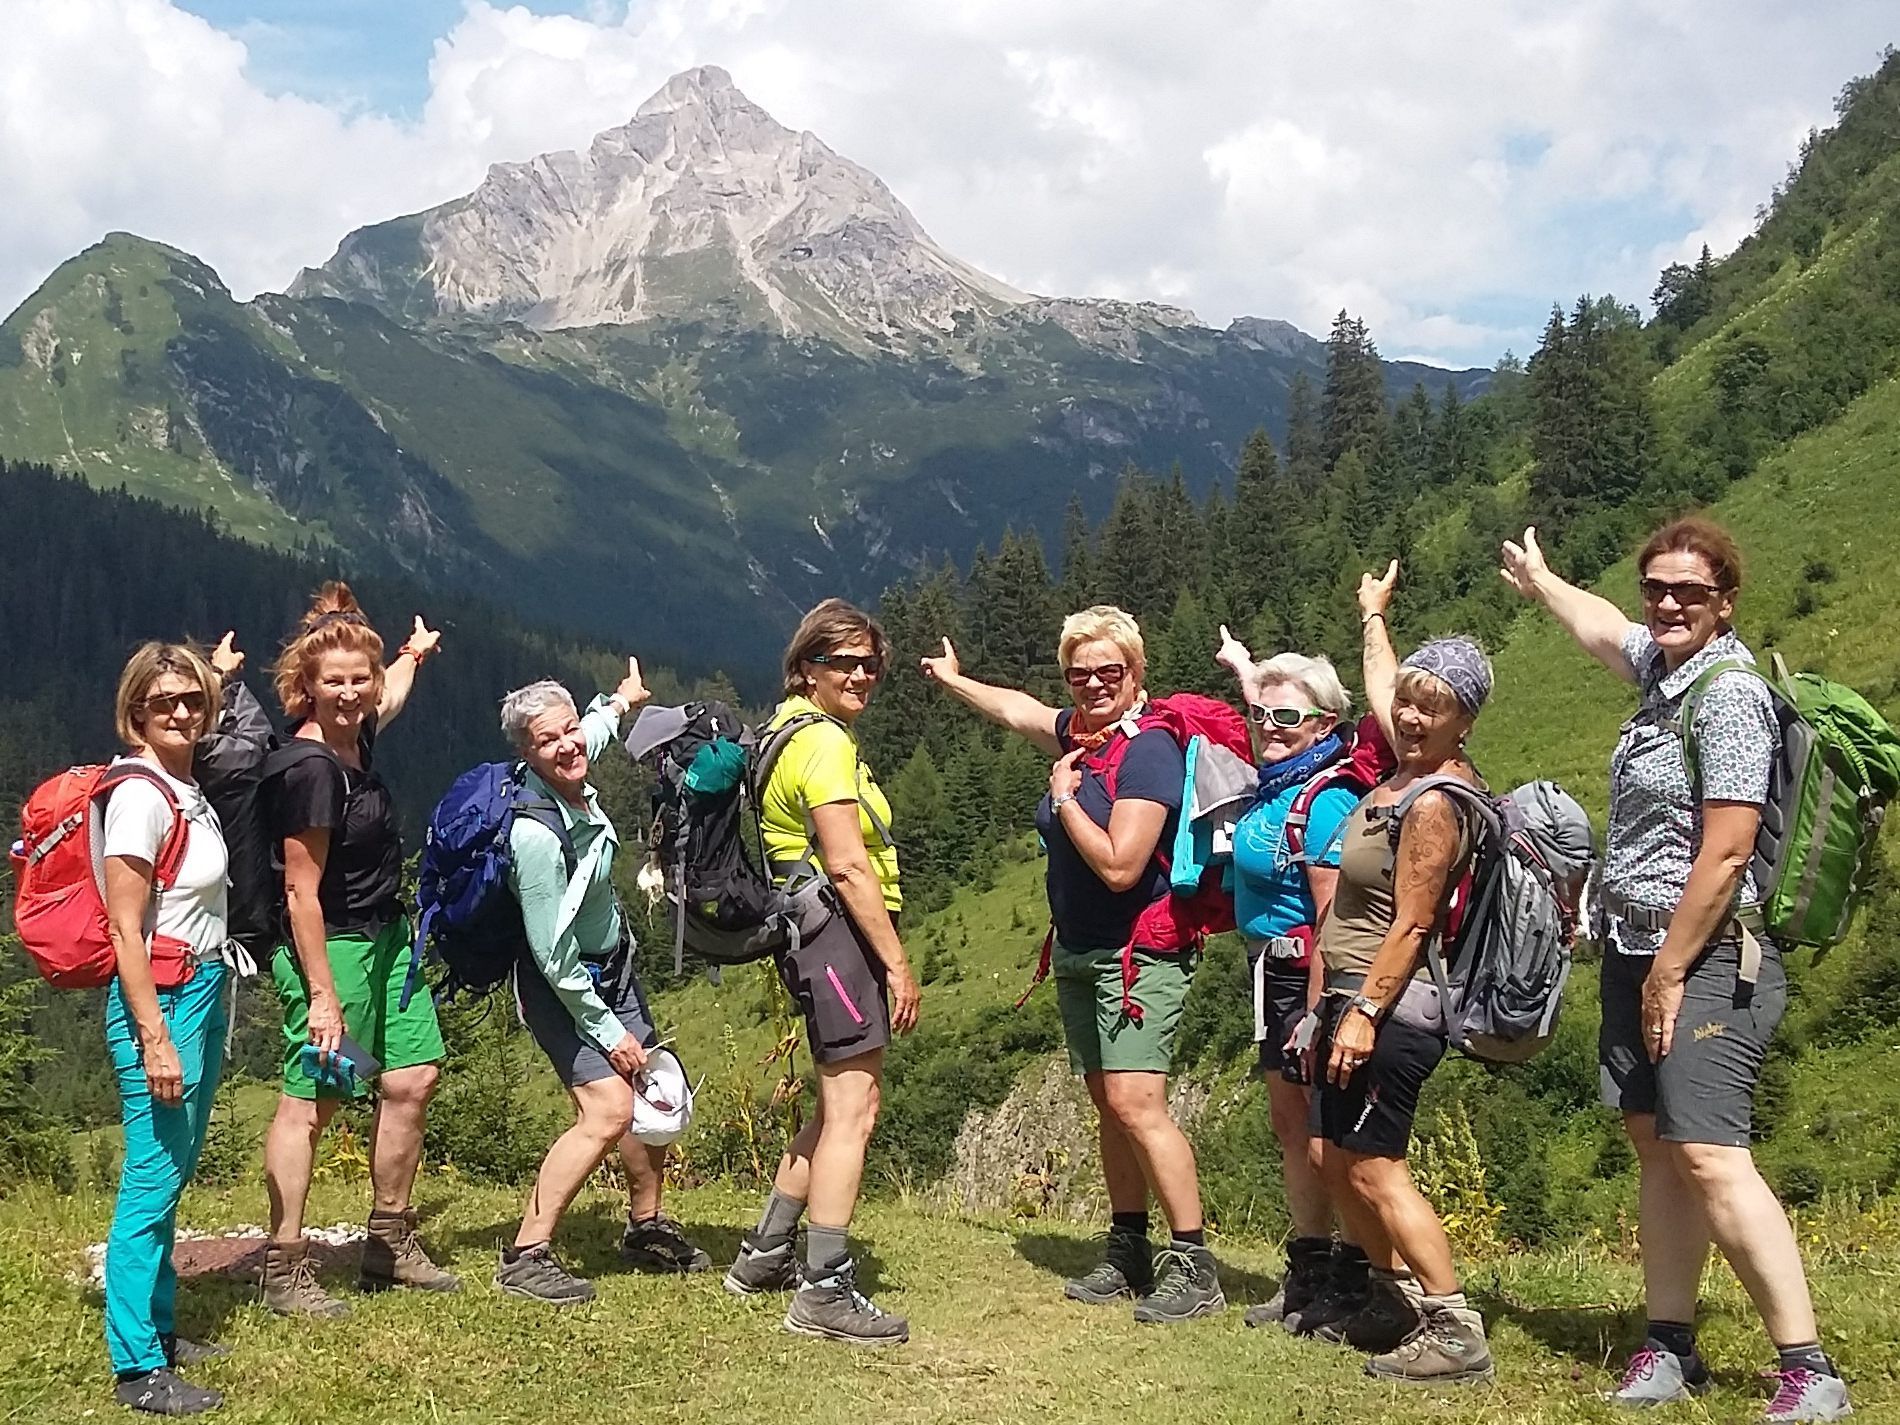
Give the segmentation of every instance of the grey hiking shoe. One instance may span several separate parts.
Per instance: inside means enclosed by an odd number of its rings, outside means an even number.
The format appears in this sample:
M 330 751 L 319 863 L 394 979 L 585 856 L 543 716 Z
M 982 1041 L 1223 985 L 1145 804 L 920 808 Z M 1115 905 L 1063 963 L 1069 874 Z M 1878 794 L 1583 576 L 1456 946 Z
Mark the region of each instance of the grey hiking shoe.
M 663 1214 L 638 1222 L 629 1221 L 620 1241 L 619 1253 L 623 1261 L 640 1271 L 659 1274 L 688 1274 L 710 1270 L 712 1263 L 709 1254 L 689 1241 L 678 1222 Z
M 1451 1305 L 1440 1298 L 1425 1299 L 1425 1327 L 1408 1341 L 1390 1352 L 1371 1357 L 1364 1366 L 1367 1374 L 1379 1379 L 1408 1384 L 1442 1384 L 1487 1381 L 1495 1375 L 1481 1316 L 1469 1307 Z
M 782 1324 L 788 1332 L 867 1346 L 889 1346 L 907 1342 L 909 1333 L 906 1319 L 882 1311 L 856 1288 L 855 1263 L 848 1258 L 820 1274 L 805 1270 Z
M 1314 1297 L 1303 1309 L 1288 1313 L 1281 1324 L 1290 1334 L 1316 1336 L 1322 1329 L 1350 1318 L 1365 1306 L 1369 1296 L 1369 1264 L 1362 1252 L 1335 1243 L 1324 1277 Z
M 1852 1414 L 1845 1384 L 1839 1377 L 1804 1369 L 1777 1370 L 1778 1390 L 1761 1417 L 1764 1422 L 1821 1422 L 1842 1420 Z
M 1290 1315 L 1297 1315 L 1311 1305 L 1325 1281 L 1333 1245 L 1329 1239 L 1317 1237 L 1294 1237 L 1287 1246 L 1287 1266 L 1279 1290 L 1269 1301 L 1249 1307 L 1243 1315 L 1244 1325 L 1258 1327 L 1282 1322 Z
M 192 1385 L 175 1375 L 170 1368 L 158 1368 L 146 1374 L 117 1381 L 114 1388 L 114 1397 L 119 1404 L 138 1411 L 172 1417 L 195 1415 L 218 1409 L 223 1403 L 223 1397 L 218 1391 Z
M 359 1276 L 359 1287 L 365 1291 L 405 1288 L 444 1293 L 461 1291 L 461 1279 L 435 1265 L 423 1247 L 417 1231 L 417 1212 L 412 1206 L 397 1213 L 372 1212 L 368 1221 Z
M 350 1315 L 349 1305 L 331 1295 L 318 1283 L 306 1242 L 288 1245 L 273 1242 L 267 1245 L 261 1277 L 261 1299 L 267 1308 L 276 1314 L 324 1319 L 339 1319 Z
M 1104 1239 L 1104 1260 L 1083 1277 L 1067 1280 L 1064 1289 L 1065 1298 L 1097 1305 L 1109 1304 L 1124 1298 L 1145 1296 L 1154 1286 L 1153 1248 L 1146 1235 L 1111 1229 Z
M 1698 1356 L 1687 1360 L 1664 1347 L 1653 1338 L 1631 1356 L 1618 1388 L 1603 1395 L 1606 1400 L 1628 1408 L 1644 1408 L 1685 1401 L 1708 1390 L 1711 1383 L 1708 1371 Z
M 230 1348 L 221 1344 L 196 1342 L 173 1334 L 161 1334 L 160 1340 L 165 1351 L 167 1364 L 172 1367 L 189 1367 L 209 1360 L 227 1357 L 231 1354 Z
M 738 1256 L 724 1275 L 723 1284 L 727 1291 L 739 1296 L 790 1291 L 798 1286 L 798 1266 L 795 1253 L 795 1238 L 791 1234 L 771 1246 L 749 1233 L 742 1237 Z
M 1399 1274 L 1374 1268 L 1369 1274 L 1366 1301 L 1353 1315 L 1320 1326 L 1313 1334 L 1328 1342 L 1344 1343 L 1369 1354 L 1379 1354 L 1396 1349 L 1424 1327 L 1423 1292 L 1412 1273 Z
M 1172 1323 L 1212 1314 L 1225 1309 L 1226 1301 L 1218 1279 L 1215 1259 L 1207 1247 L 1176 1244 L 1162 1252 L 1156 1260 L 1157 1280 L 1152 1292 L 1137 1302 L 1133 1312 L 1135 1321 L 1148 1324 Z
M 511 1262 L 503 1252 L 494 1277 L 496 1287 L 504 1293 L 557 1306 L 579 1305 L 593 1301 L 598 1293 L 592 1283 L 568 1271 L 553 1255 L 549 1244 L 541 1243 L 520 1250 Z

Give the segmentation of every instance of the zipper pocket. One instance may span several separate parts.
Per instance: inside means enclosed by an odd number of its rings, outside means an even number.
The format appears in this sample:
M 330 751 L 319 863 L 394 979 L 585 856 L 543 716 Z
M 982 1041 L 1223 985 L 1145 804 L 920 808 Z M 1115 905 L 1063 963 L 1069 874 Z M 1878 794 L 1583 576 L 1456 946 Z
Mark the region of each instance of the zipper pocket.
M 867 1021 L 847 992 L 834 967 L 828 963 L 825 967 L 825 974 L 832 988 L 856 1025 L 863 1026 Z

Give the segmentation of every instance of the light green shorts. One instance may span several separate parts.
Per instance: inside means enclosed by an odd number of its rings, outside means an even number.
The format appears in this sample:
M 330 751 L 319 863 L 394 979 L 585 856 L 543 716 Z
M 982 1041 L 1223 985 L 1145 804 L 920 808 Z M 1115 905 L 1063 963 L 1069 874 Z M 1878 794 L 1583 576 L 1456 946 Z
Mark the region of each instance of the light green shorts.
M 406 1010 L 399 1007 L 410 960 L 410 923 L 401 917 L 372 940 L 361 935 L 341 934 L 326 940 L 328 959 L 342 1008 L 346 1033 L 388 1070 L 439 1062 L 446 1054 L 429 986 L 419 978 Z M 293 950 L 279 946 L 272 959 L 272 978 L 284 1009 L 283 1093 L 294 1098 L 316 1099 L 320 1089 L 301 1063 L 301 1052 L 308 1039 L 309 992 Z M 323 1096 L 338 1096 L 326 1088 Z
M 1072 1071 L 1080 1074 L 1098 1070 L 1169 1072 L 1173 1043 L 1199 953 L 1157 954 L 1137 951 L 1134 960 L 1137 975 L 1129 997 L 1143 1011 L 1138 1023 L 1127 1015 L 1123 1002 L 1121 948 L 1103 949 L 1073 948 L 1058 941 L 1052 950 L 1051 967 Z

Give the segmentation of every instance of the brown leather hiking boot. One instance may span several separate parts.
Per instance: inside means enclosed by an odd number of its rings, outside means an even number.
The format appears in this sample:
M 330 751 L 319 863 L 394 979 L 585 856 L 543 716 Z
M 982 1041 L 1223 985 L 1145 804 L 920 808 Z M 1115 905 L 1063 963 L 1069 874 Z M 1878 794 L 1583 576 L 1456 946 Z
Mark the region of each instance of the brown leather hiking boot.
M 1445 1384 L 1492 1380 L 1494 1372 L 1481 1315 L 1467 1306 L 1461 1294 L 1450 1298 L 1424 1297 L 1422 1303 L 1424 1328 L 1391 1352 L 1369 1358 L 1365 1368 L 1367 1374 L 1380 1379 L 1409 1384 Z
M 317 1281 L 306 1242 L 288 1245 L 274 1242 L 267 1244 L 261 1278 L 261 1299 L 267 1308 L 277 1314 L 337 1320 L 350 1314 L 348 1305 L 329 1294 Z
M 417 1215 L 413 1206 L 398 1213 L 372 1212 L 369 1217 L 359 1277 L 360 1288 L 368 1292 L 400 1287 L 438 1292 L 457 1292 L 463 1285 L 458 1277 L 437 1267 L 425 1251 L 416 1230 Z

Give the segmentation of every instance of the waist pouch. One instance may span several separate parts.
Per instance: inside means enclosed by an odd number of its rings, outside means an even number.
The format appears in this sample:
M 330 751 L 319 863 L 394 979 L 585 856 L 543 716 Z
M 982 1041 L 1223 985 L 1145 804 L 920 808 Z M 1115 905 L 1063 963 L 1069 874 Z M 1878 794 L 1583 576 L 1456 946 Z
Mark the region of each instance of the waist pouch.
M 1388 1010 L 1388 1018 L 1411 1028 L 1442 1038 L 1449 1037 L 1442 1001 L 1437 986 L 1428 979 L 1413 978 L 1407 982 L 1400 995 Z M 1328 972 L 1326 979 L 1326 994 L 1347 1000 L 1360 993 L 1364 982 L 1364 976 Z

